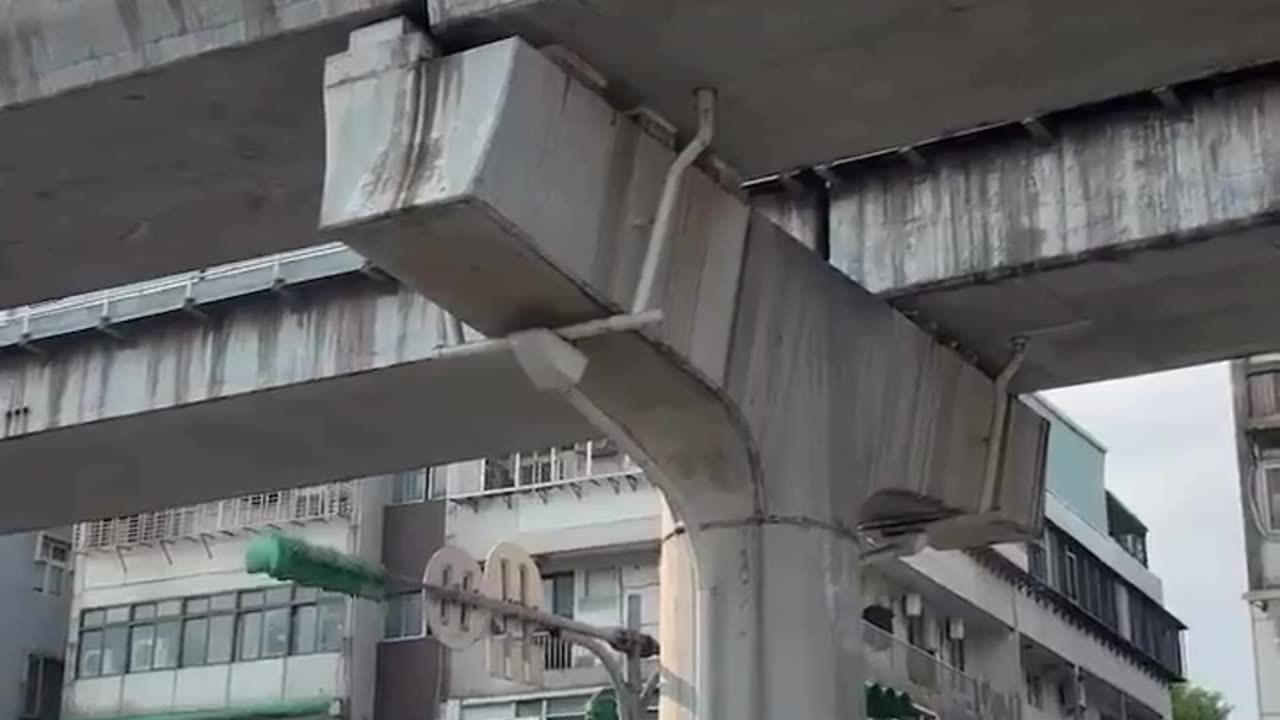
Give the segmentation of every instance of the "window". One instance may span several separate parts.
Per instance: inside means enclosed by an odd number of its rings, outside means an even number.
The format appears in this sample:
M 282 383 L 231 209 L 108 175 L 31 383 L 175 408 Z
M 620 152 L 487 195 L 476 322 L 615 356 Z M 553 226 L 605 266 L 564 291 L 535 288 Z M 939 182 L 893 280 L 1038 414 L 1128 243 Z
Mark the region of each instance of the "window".
M 1271 531 L 1280 532 L 1280 465 L 1272 461 L 1262 468 L 1263 478 L 1263 491 L 1265 495 L 1270 527 Z
M 384 640 L 419 638 L 426 635 L 424 616 L 424 598 L 421 590 L 391 595 L 385 601 Z
M 944 624 L 943 645 L 946 649 L 948 663 L 954 668 L 963 672 L 966 668 L 966 648 L 961 624 L 956 621 L 949 620 Z
M 342 596 L 318 593 L 313 589 L 278 586 L 267 589 L 86 610 L 81 615 L 77 672 L 80 678 L 225 663 L 315 652 L 330 652 L 340 649 L 346 600 Z
M 21 717 L 25 719 L 38 720 L 56 720 L 59 714 L 62 683 L 63 679 L 63 664 L 61 660 L 32 654 L 27 656 L 27 665 L 23 683 L 23 701 Z
M 1065 551 L 1064 563 L 1065 581 L 1063 589 L 1066 595 L 1074 600 L 1079 600 L 1079 567 L 1078 556 L 1070 550 Z
M 251 660 L 258 659 L 261 652 L 262 630 L 262 614 L 258 612 L 240 614 L 236 632 L 239 640 L 237 655 L 238 660 Z
M 427 496 L 427 482 L 428 470 L 415 470 L 406 472 L 397 473 L 391 476 L 391 490 L 390 503 L 394 505 L 423 502 Z
M 544 598 L 550 598 L 551 613 L 570 619 L 574 617 L 575 591 L 574 576 L 572 572 L 547 575 L 543 578 L 544 587 Z
M 34 563 L 34 580 L 33 589 L 41 593 L 53 596 L 59 596 L 63 594 L 70 561 L 70 543 L 42 532 L 38 535 Z
M 314 604 L 297 606 L 293 610 L 292 637 L 293 646 L 291 652 L 295 654 L 315 653 L 317 645 L 317 609 Z
M 1026 671 L 1024 678 L 1025 682 L 1027 699 L 1028 703 L 1033 707 L 1040 710 L 1044 710 L 1044 697 L 1043 682 L 1040 675 L 1032 671 Z
M 495 490 L 515 487 L 515 475 L 512 471 L 512 458 L 488 458 L 483 461 L 483 490 Z
M 907 639 L 910 644 L 916 647 L 928 651 L 932 650 L 927 645 L 925 626 L 925 618 L 920 614 L 907 616 Z
M 323 602 L 318 605 L 318 621 L 317 652 L 329 652 L 341 649 L 343 622 L 345 607 L 343 602 Z
M 1028 565 L 1028 570 L 1032 576 L 1043 581 L 1048 579 L 1048 569 L 1046 553 L 1043 542 L 1036 540 L 1027 543 Z

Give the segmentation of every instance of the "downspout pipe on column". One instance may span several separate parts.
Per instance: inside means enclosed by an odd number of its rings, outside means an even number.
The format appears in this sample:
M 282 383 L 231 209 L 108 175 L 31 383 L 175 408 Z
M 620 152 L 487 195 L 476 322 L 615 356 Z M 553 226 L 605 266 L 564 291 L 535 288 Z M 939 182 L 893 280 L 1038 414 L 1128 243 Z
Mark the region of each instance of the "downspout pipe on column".
M 698 118 L 698 129 L 693 139 L 677 156 L 667 172 L 651 231 L 632 308 L 632 312 L 640 312 L 648 307 L 659 264 L 673 224 L 675 208 L 684 173 L 710 145 L 714 134 L 715 118 L 715 91 L 709 88 L 700 88 L 695 92 Z
M 1012 342 L 1012 355 L 1008 363 L 995 379 L 994 388 L 994 403 L 985 461 L 982 506 L 983 511 L 990 510 L 998 498 L 999 466 L 1005 443 L 1005 432 L 1009 401 L 1008 387 L 1025 360 L 1028 342 L 1025 337 L 1015 337 Z

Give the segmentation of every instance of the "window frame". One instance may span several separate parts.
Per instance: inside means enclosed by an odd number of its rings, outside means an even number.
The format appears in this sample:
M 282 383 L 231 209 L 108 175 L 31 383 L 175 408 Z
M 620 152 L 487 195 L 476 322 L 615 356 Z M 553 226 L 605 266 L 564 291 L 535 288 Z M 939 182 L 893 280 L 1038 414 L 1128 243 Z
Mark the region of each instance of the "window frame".
M 65 674 L 65 665 L 63 659 L 39 653 L 30 652 L 26 654 L 21 697 L 21 705 L 18 716 L 21 720 L 36 720 L 40 718 L 56 718 L 63 681 Z M 58 692 L 50 694 L 47 690 L 51 677 L 55 679 Z M 54 713 L 49 715 L 45 700 L 54 699 Z M 34 698 L 34 707 L 29 703 Z M 31 693 L 34 687 L 34 697 Z M 35 670 L 33 679 L 33 666 Z
M 33 584 L 33 591 L 51 597 L 61 597 L 67 592 L 73 564 L 72 545 L 70 541 L 41 530 L 37 535 L 34 549 L 33 568 L 38 580 Z M 53 548 L 63 547 L 65 555 L 63 559 L 54 558 Z M 59 573 L 56 583 L 52 580 L 55 570 Z
M 427 599 L 423 590 L 389 593 L 383 604 L 383 625 L 380 641 L 386 643 L 403 642 L 424 639 L 431 635 L 427 621 Z M 393 605 L 398 606 L 399 601 L 417 595 L 419 606 L 418 616 L 419 626 L 416 633 L 388 635 L 388 622 L 393 611 Z M 401 614 L 399 628 L 404 630 L 403 614 Z
M 164 598 L 130 604 L 85 608 L 80 611 L 76 629 L 75 675 L 77 679 L 164 671 L 322 653 L 340 652 L 347 625 L 347 598 L 335 593 L 325 593 L 294 585 L 272 585 L 217 593 Z M 296 616 L 301 608 L 314 608 L 313 649 L 298 652 L 295 640 L 297 633 Z M 103 663 L 110 633 L 124 633 L 124 652 L 119 671 L 104 672 Z M 255 657 L 242 657 L 241 625 L 251 615 L 258 615 L 260 624 Z M 268 615 L 278 617 L 281 612 L 285 616 L 284 651 L 265 654 L 268 643 Z M 156 665 L 156 653 L 161 637 L 172 637 L 175 641 L 171 659 L 161 666 Z M 147 651 L 149 662 L 135 662 L 135 638 L 150 632 Z M 331 644 L 322 642 L 322 623 L 333 620 L 335 611 L 337 635 Z M 188 631 L 194 623 L 203 623 L 203 632 Z M 197 641 L 202 646 L 197 655 L 188 645 Z M 86 660 L 86 649 L 97 654 L 96 659 Z M 177 631 L 170 635 L 164 627 L 171 624 Z M 85 642 L 87 636 L 96 636 L 92 643 Z M 171 612 L 176 603 L 177 613 Z
M 427 468 L 395 473 L 389 476 L 390 483 L 387 506 L 398 506 L 419 504 L 432 499 L 434 468 Z M 411 479 L 413 483 L 412 493 L 401 492 L 402 487 L 407 484 Z
M 1045 710 L 1044 684 L 1044 680 L 1043 676 L 1036 672 L 1031 670 L 1024 670 L 1024 687 L 1026 691 L 1027 699 L 1028 704 L 1037 710 Z
M 1280 533 L 1280 507 L 1280 457 L 1271 456 L 1261 459 L 1257 465 L 1255 481 L 1255 489 L 1268 531 L 1272 533 Z M 1276 474 L 1276 487 L 1273 492 L 1270 475 L 1273 470 Z

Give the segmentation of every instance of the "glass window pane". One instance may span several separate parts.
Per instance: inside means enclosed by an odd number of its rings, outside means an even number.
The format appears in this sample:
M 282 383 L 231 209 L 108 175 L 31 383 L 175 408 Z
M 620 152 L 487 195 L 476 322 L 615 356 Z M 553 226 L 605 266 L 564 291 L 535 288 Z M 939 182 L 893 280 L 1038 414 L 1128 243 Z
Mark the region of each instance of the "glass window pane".
M 263 644 L 262 657 L 275 657 L 287 655 L 289 644 L 290 608 L 277 608 L 268 611 L 264 614 L 263 625 Z
M 190 598 L 185 601 L 185 612 L 188 614 L 198 614 L 208 612 L 210 608 L 210 600 L 206 597 L 200 598 Z
M 425 473 L 420 470 L 398 473 L 392 477 L 391 503 L 396 504 L 419 502 L 425 499 L 426 481 Z
M 62 594 L 64 579 L 64 571 L 62 567 L 56 565 L 52 565 L 47 568 L 47 585 L 44 591 L 51 595 L 58 596 Z
M 237 658 L 241 660 L 248 660 L 257 659 L 261 653 L 262 617 L 260 611 L 240 614 L 237 634 L 239 639 L 238 646 Z
M 265 596 L 265 600 L 266 604 L 271 605 L 288 604 L 291 598 L 292 588 L 288 586 L 275 588 L 266 591 Z
M 93 677 L 101 674 L 102 658 L 103 630 L 89 630 L 81 633 L 79 645 L 79 663 L 78 676 L 83 677 Z
M 1280 468 L 1269 468 L 1265 470 L 1267 487 L 1266 489 L 1271 519 L 1272 529 L 1276 530 L 1280 530 Z
M 315 601 L 318 596 L 318 589 L 311 587 L 303 587 L 299 586 L 294 588 L 294 599 L 297 601 L 304 602 Z
M 265 597 L 263 591 L 246 591 L 239 594 L 239 607 L 244 608 L 259 607 L 263 605 Z
M 102 675 L 120 674 L 124 672 L 128 645 L 128 627 L 113 627 L 104 631 L 102 662 Z
M 95 610 L 85 610 L 82 615 L 82 619 L 81 623 L 82 627 L 92 627 L 102 625 L 105 619 L 105 612 L 100 609 Z
M 543 700 L 538 700 L 529 700 L 517 702 L 515 708 L 515 716 L 518 718 L 542 718 Z
M 208 642 L 209 618 L 196 618 L 186 620 L 183 627 L 182 654 L 182 666 L 197 666 L 205 664 Z
M 234 616 L 230 615 L 214 616 L 209 619 L 207 662 L 212 664 L 230 662 L 232 657 Z
M 548 716 L 554 715 L 571 714 L 576 714 L 581 715 L 590 696 L 574 696 L 572 697 L 549 698 L 547 702 L 547 712 Z
M 319 622 L 317 650 L 323 652 L 340 650 L 341 646 L 343 625 L 343 617 L 345 613 L 345 604 L 341 602 L 327 602 L 318 605 Z
M 228 593 L 214 596 L 210 600 L 212 610 L 230 610 L 236 608 L 236 595 L 233 593 Z
M 181 630 L 181 624 L 175 620 L 156 624 L 153 666 L 154 669 L 172 668 L 177 666 L 179 643 L 179 638 Z
M 130 606 L 120 606 L 106 609 L 106 623 L 125 622 L 130 619 Z
M 293 615 L 293 654 L 300 654 L 312 653 L 316 651 L 317 641 L 317 609 L 315 605 L 302 605 L 294 608 Z
M 131 645 L 129 667 L 130 672 L 146 671 L 152 669 L 154 643 L 155 639 L 155 627 L 149 624 L 134 626 L 131 630 Z
M 402 623 L 401 628 L 404 637 L 417 637 L 423 635 L 424 621 L 423 594 L 419 591 L 405 595 L 402 604 Z
M 153 603 L 141 604 L 133 606 L 133 619 L 138 620 L 146 620 L 155 619 L 157 606 Z
M 181 601 L 177 600 L 171 600 L 158 603 L 157 610 L 157 615 L 163 617 L 169 617 L 181 614 Z

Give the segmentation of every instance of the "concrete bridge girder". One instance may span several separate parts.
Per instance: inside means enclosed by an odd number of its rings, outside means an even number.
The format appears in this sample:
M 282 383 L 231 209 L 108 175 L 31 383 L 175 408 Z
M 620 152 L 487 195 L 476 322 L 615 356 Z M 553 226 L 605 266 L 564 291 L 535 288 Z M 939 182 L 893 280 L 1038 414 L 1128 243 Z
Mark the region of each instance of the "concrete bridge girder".
M 1089 382 L 1253 354 L 1280 345 L 1271 310 L 1280 299 L 1280 251 L 1280 165 L 1273 146 L 1280 133 L 1280 85 L 1273 77 L 1258 77 L 1203 93 L 1182 95 L 1182 110 L 1149 107 L 1063 117 L 1049 138 L 997 134 L 991 142 L 972 141 L 923 149 L 924 167 L 887 162 L 843 169 L 829 197 L 829 243 L 832 264 L 900 309 L 930 323 L 993 366 L 1001 362 L 1010 337 L 1021 335 L 1033 340 L 1017 386 L 1026 391 Z
M 824 262 L 700 171 L 687 173 L 680 197 L 676 227 L 657 278 L 652 306 L 663 311 L 663 324 L 578 345 L 590 363 L 576 390 L 647 462 L 688 532 L 699 577 L 698 717 L 835 717 L 861 706 L 857 669 L 860 549 L 853 532 L 868 519 L 926 520 L 979 510 L 993 382 Z M 631 304 L 663 175 L 674 154 L 530 46 L 515 38 L 426 62 L 361 41 L 328 63 L 326 75 L 327 165 L 321 224 L 329 231 L 485 334 L 499 335 L 616 315 Z M 1044 421 L 1015 403 L 993 521 L 958 542 L 988 542 L 1039 527 Z M 381 71 L 372 70 L 368 57 L 387 59 Z M 693 668 L 686 656 L 671 662 Z M 380 42 L 412 43 L 406 36 Z
M 511 352 L 470 354 L 446 347 L 441 311 L 417 294 L 347 277 L 324 287 L 301 288 L 290 305 L 269 294 L 216 312 L 204 324 L 181 312 L 135 323 L 123 339 L 48 341 L 41 356 L 12 351 L 0 357 L 0 461 L 10 482 L 28 481 L 9 489 L 0 509 L 0 527 L 7 531 L 64 525 L 70 522 L 208 501 L 236 495 L 409 469 L 517 450 L 545 447 L 592 437 L 592 429 L 561 397 L 534 391 Z
M 550 0 L 266 0 L 236 3 L 219 0 L 5 0 L 0 9 L 0 215 L 9 219 L 0 240 L 0 306 L 19 305 L 311 243 L 321 178 L 322 113 L 318 77 L 323 57 L 341 50 L 348 31 L 408 7 L 451 49 L 515 32 L 540 45 L 559 45 L 600 71 L 612 96 L 652 107 L 682 130 L 693 127 L 686 97 L 695 84 L 716 85 L 732 122 L 723 127 L 718 152 L 749 176 L 825 162 L 1163 85 L 1276 57 L 1274 42 L 1280 14 L 1268 0 L 1137 0 L 1123 4 L 1093 0 L 1066 13 L 1052 0 L 943 3 L 915 0 L 871 7 L 834 0 L 743 0 L 567 3 Z

